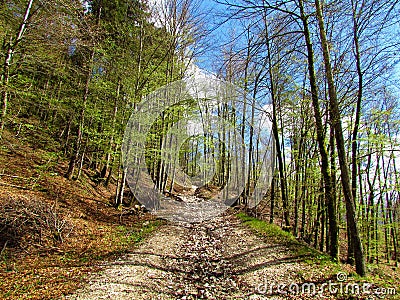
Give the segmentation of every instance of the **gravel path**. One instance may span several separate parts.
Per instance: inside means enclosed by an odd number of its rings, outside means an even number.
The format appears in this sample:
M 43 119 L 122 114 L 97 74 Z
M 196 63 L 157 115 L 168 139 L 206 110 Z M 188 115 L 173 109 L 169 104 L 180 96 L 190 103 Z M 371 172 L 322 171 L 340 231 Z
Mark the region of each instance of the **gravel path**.
M 271 284 L 277 285 L 283 283 L 300 282 L 299 271 L 310 267 L 301 262 L 300 258 L 293 255 L 286 244 L 268 244 L 242 225 L 239 220 L 232 215 L 226 215 L 200 224 L 186 224 L 170 223 L 161 227 L 150 237 L 141 244 L 136 251 L 114 262 L 107 264 L 103 272 L 92 276 L 88 285 L 64 299 L 251 299 L 287 299 L 274 290 L 270 293 Z M 300 299 L 306 299 L 304 294 Z

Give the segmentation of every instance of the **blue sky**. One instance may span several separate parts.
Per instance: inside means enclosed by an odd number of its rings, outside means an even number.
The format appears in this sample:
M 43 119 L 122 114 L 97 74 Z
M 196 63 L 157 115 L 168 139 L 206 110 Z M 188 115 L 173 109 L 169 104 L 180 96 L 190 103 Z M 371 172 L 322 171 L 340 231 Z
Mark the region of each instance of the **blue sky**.
M 198 57 L 197 64 L 199 67 L 209 72 L 214 73 L 217 66 L 216 63 L 217 58 L 220 56 L 220 52 L 223 45 L 229 42 L 229 35 L 232 30 L 234 30 L 234 26 L 233 21 L 225 22 L 227 18 L 226 13 L 226 6 L 218 3 L 212 0 L 203 0 L 200 5 L 199 11 L 203 12 L 204 14 L 203 18 L 205 27 L 209 33 L 208 38 L 207 36 L 208 44 L 207 51 L 202 56 Z

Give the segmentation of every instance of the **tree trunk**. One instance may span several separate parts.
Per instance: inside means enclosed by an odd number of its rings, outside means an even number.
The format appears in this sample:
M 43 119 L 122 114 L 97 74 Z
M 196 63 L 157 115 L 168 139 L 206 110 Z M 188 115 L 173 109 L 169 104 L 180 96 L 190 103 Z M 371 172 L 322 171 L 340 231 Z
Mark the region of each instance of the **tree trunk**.
M 113 153 L 113 149 L 115 130 L 115 126 L 118 109 L 118 101 L 120 93 L 121 84 L 121 80 L 119 79 L 118 81 L 115 98 L 114 102 L 114 106 L 112 118 L 111 135 L 109 141 L 109 145 L 106 156 L 106 163 L 102 170 L 100 174 L 100 178 L 105 179 L 108 171 L 110 171 L 110 167 L 111 155 Z
M 361 57 L 359 48 L 358 29 L 356 6 L 353 0 L 352 1 L 353 32 L 353 36 L 355 49 L 356 66 L 358 79 L 357 99 L 355 113 L 355 118 L 351 141 L 352 152 L 351 157 L 351 174 L 352 172 L 351 180 L 352 194 L 354 205 L 356 205 L 357 193 L 357 172 L 358 168 L 357 164 L 358 136 L 359 127 L 361 112 L 361 107 L 363 92 L 363 74 L 361 68 Z M 348 248 L 347 263 L 354 264 L 354 242 L 351 234 L 349 234 L 348 244 Z M 346 214 L 348 224 L 350 216 Z
M 270 42 L 268 34 L 268 26 L 265 13 L 264 18 L 266 37 L 267 54 L 269 66 L 268 69 L 269 72 L 270 90 L 272 102 L 272 129 L 275 142 L 276 150 L 278 161 L 278 165 L 280 180 L 280 184 L 281 194 L 283 206 L 283 214 L 285 225 L 288 229 L 290 226 L 289 213 L 288 208 L 288 204 L 286 190 L 286 183 L 284 171 L 284 167 L 278 129 L 276 108 L 277 102 L 277 98 L 275 86 L 274 75 L 272 70 L 273 66 L 270 47 Z
M 5 124 L 8 107 L 8 87 L 10 76 L 10 68 L 13 56 L 16 48 L 21 41 L 25 32 L 27 23 L 31 15 L 31 11 L 33 0 L 29 0 L 29 1 L 25 10 L 24 17 L 22 22 L 19 27 L 19 29 L 14 41 L 11 38 L 7 46 L 7 53 L 6 53 L 3 65 L 3 72 L 1 76 L 1 80 L 0 80 L 2 88 L 2 95 L 1 93 L 2 101 L 2 105 L 0 119 L 0 139 L 1 139 Z
M 366 271 L 365 268 L 364 255 L 361 240 L 358 229 L 355 213 L 355 209 L 350 182 L 348 166 L 346 161 L 345 142 L 344 142 L 342 126 L 336 91 L 330 59 L 329 47 L 326 35 L 324 22 L 321 5 L 319 0 L 315 0 L 316 9 L 324 61 L 326 77 L 327 77 L 329 97 L 330 101 L 330 111 L 331 121 L 335 131 L 335 135 L 340 167 L 343 192 L 346 204 L 346 208 L 349 212 L 349 226 L 353 241 L 356 266 L 356 271 L 360 276 L 364 276 Z
M 114 206 L 117 208 L 121 205 L 123 204 L 123 199 L 125 187 L 126 183 L 127 171 L 124 167 L 120 168 L 122 169 L 121 181 L 117 185 L 117 191 L 116 195 L 115 202 Z
M 73 152 L 71 156 L 68 169 L 65 177 L 70 180 L 72 179 L 77 161 L 81 150 L 83 133 L 84 127 L 86 108 L 89 95 L 89 88 L 92 76 L 92 67 L 94 59 L 95 54 L 94 45 L 89 58 L 89 63 L 86 75 L 86 79 L 84 91 L 82 99 L 82 106 L 79 117 L 79 121 L 76 140 Z
M 324 180 L 327 203 L 329 224 L 330 240 L 330 255 L 334 260 L 338 260 L 338 229 L 335 203 L 332 188 L 332 183 L 327 152 L 325 144 L 325 137 L 320 110 L 318 95 L 317 83 L 314 65 L 314 54 L 308 24 L 308 19 L 306 16 L 304 11 L 303 0 L 300 0 L 299 2 L 302 21 L 304 29 L 304 33 L 307 50 L 307 54 L 310 85 L 311 89 L 311 95 L 314 112 L 315 124 L 316 128 L 318 145 L 321 158 L 321 170 Z

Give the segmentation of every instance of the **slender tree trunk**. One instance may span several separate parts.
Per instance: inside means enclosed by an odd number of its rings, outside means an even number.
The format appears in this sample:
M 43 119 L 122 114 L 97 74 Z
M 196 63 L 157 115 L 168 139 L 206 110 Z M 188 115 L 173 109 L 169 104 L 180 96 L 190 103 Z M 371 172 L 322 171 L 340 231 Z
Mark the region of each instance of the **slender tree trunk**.
M 305 236 L 306 216 L 306 201 L 307 187 L 308 181 L 307 174 L 308 156 L 306 152 L 305 156 L 305 160 L 303 168 L 303 172 L 302 189 L 301 193 L 302 197 L 300 202 L 301 202 L 302 207 L 301 224 L 300 235 L 303 240 Z
M 390 229 L 391 238 L 393 243 L 393 246 L 395 266 L 398 267 L 399 263 L 398 258 L 398 248 L 397 244 L 399 239 L 398 232 L 396 229 L 396 220 L 395 209 L 393 204 L 392 199 L 387 198 L 387 206 L 389 223 L 391 224 Z M 396 160 L 397 159 L 393 159 L 393 169 L 395 174 L 399 174 L 397 172 L 396 164 Z M 395 181 L 397 186 L 399 184 L 397 175 Z M 392 149 L 392 154 L 393 158 L 395 158 L 394 152 Z M 398 192 L 397 193 L 398 196 L 400 193 Z
M 10 78 L 10 67 L 12 62 L 13 56 L 18 45 L 21 41 L 25 32 L 28 21 L 31 15 L 31 11 L 33 0 L 29 0 L 25 11 L 23 20 L 19 27 L 19 29 L 14 41 L 11 38 L 7 46 L 7 53 L 6 53 L 3 65 L 3 71 L 1 75 L 1 81 L 2 94 L 1 92 L 2 104 L 0 118 L 0 139 L 2 138 L 2 134 L 4 129 L 6 119 L 8 107 L 8 86 Z
M 385 242 L 385 257 L 388 264 L 390 261 L 390 257 L 389 252 L 390 254 L 389 237 L 389 229 L 391 225 L 389 222 L 388 213 L 389 207 L 387 207 L 387 204 L 389 201 L 389 197 L 394 194 L 388 191 L 387 183 L 389 179 L 388 177 L 391 162 L 392 158 L 390 158 L 386 167 L 386 163 L 383 154 L 381 157 L 382 162 L 383 178 L 383 183 L 381 177 L 379 177 L 379 186 L 381 193 L 381 217 L 383 221 L 383 227 Z M 386 203 L 386 207 L 385 208 L 385 203 Z M 385 194 L 385 199 L 384 197 Z
M 330 254 L 333 260 L 338 260 L 338 230 L 336 210 L 333 192 L 332 189 L 332 182 L 330 172 L 328 156 L 325 144 L 325 139 L 324 128 L 322 122 L 322 118 L 319 104 L 317 84 L 314 65 L 314 54 L 308 24 L 308 20 L 304 11 L 303 0 L 300 0 L 299 2 L 302 21 L 304 29 L 304 33 L 307 50 L 307 54 L 311 95 L 314 110 L 315 124 L 316 128 L 318 145 L 321 158 L 321 170 L 324 180 L 328 211 L 329 227 L 331 237 L 330 242 Z
M 320 189 L 319 194 L 317 198 L 317 211 L 315 220 L 314 231 L 314 243 L 313 247 L 316 249 L 318 248 L 319 232 L 322 220 L 321 215 L 322 217 L 323 201 L 324 200 L 323 193 L 323 181 L 321 178 Z
M 254 87 L 251 108 L 250 130 L 248 140 L 249 138 L 248 168 L 247 180 L 246 191 L 246 198 L 250 197 L 252 188 L 255 185 L 257 178 L 255 177 L 256 169 L 254 157 L 255 148 L 254 145 L 254 132 L 255 122 L 256 98 L 260 79 L 263 72 L 263 67 L 257 74 L 254 83 Z
M 321 210 L 321 237 L 319 245 L 319 249 L 320 251 L 324 251 L 325 234 L 326 226 L 325 228 L 326 222 L 326 208 L 323 202 Z
M 68 169 L 65 177 L 71 180 L 73 176 L 77 160 L 80 154 L 82 144 L 82 140 L 84 127 L 86 108 L 89 94 L 89 86 L 91 81 L 92 73 L 92 66 L 94 58 L 95 52 L 93 47 L 90 56 L 88 70 L 87 70 L 85 86 L 84 91 L 81 111 L 80 111 L 78 128 L 77 132 L 77 136 L 73 152 L 71 156 Z
M 374 188 L 377 176 L 377 174 L 376 169 L 374 175 L 371 182 L 371 174 L 370 174 L 372 162 L 372 155 L 371 150 L 369 144 L 368 147 L 367 165 L 366 169 L 367 171 L 367 175 L 366 177 L 369 190 L 366 212 L 365 217 L 366 215 L 366 239 L 367 237 L 366 245 L 366 249 L 367 253 L 366 257 L 368 261 L 370 260 L 371 238 L 371 231 L 373 231 L 373 217 L 372 218 L 370 217 L 374 215 L 373 212 L 373 204 L 375 196 L 375 193 Z
M 276 147 L 273 146 L 272 149 L 272 169 L 273 173 L 271 185 L 271 189 L 270 202 L 271 200 L 270 207 L 270 219 L 269 221 L 271 225 L 274 221 L 274 217 L 275 201 L 275 184 L 277 173 L 275 165 L 276 159 L 275 151 Z
M 76 178 L 76 180 L 79 180 L 81 175 L 84 163 L 86 153 L 88 144 L 88 140 L 89 138 L 88 136 L 85 140 L 84 145 L 80 159 L 80 161 L 78 171 Z
M 298 234 L 298 228 L 299 210 L 298 208 L 299 204 L 299 200 L 298 202 L 299 195 L 300 175 L 299 160 L 297 160 L 295 170 L 295 183 L 294 202 L 294 223 L 293 234 L 296 238 Z
M 353 0 L 352 1 L 353 33 L 354 44 L 355 48 L 356 68 L 357 70 L 358 82 L 357 99 L 355 111 L 355 118 L 351 141 L 352 154 L 351 155 L 351 172 L 352 174 L 351 179 L 352 195 L 355 207 L 356 206 L 357 192 L 357 172 L 358 168 L 357 164 L 358 142 L 358 135 L 361 112 L 361 106 L 363 94 L 363 73 L 361 67 L 361 56 L 359 46 L 358 32 L 357 9 L 356 5 Z M 349 233 L 348 244 L 348 249 L 347 262 L 350 264 L 354 264 L 354 246 L 353 236 Z M 346 214 L 348 224 L 350 221 L 350 216 Z
M 335 207 L 335 211 L 337 212 L 339 208 L 337 210 L 337 191 L 336 176 L 337 172 L 336 163 L 335 139 L 335 137 L 334 128 L 330 125 L 329 139 L 330 149 L 330 160 L 331 170 L 332 196 L 333 202 L 332 204 L 326 203 L 326 205 L 329 209 L 329 205 L 331 205 Z M 327 247 L 331 243 L 330 239 L 332 238 L 333 234 L 331 231 L 331 226 L 328 226 L 328 232 L 326 237 L 328 242 Z M 339 236 L 339 225 L 338 227 L 336 235 Z M 337 241 L 332 241 L 335 242 Z
M 304 135 L 303 130 L 304 132 L 304 124 L 303 122 L 300 131 L 300 137 L 297 137 L 296 133 L 294 133 L 293 144 L 295 151 L 293 156 L 295 165 L 295 174 L 294 197 L 294 224 L 293 233 L 296 238 L 298 234 L 299 209 L 300 201 L 299 201 L 301 173 L 301 162 L 303 158 L 303 153 Z M 303 102 L 304 100 L 304 94 L 303 96 Z M 294 127 L 293 131 L 296 129 Z
M 319 0 L 315 0 L 316 9 L 320 35 L 323 53 L 326 77 L 327 77 L 329 97 L 330 101 L 330 114 L 333 127 L 334 127 L 340 167 L 341 171 L 341 179 L 344 197 L 346 204 L 346 208 L 349 212 L 349 225 L 354 245 L 353 243 L 355 257 L 356 271 L 359 275 L 364 276 L 366 271 L 365 266 L 364 255 L 361 240 L 358 229 L 355 213 L 355 207 L 352 195 L 348 168 L 346 160 L 345 144 L 344 140 L 340 114 L 337 97 L 331 65 L 328 42 L 326 36 L 324 20 L 323 18 L 321 5 Z
M 244 62 L 244 80 L 243 93 L 244 91 L 243 99 L 243 103 L 241 131 L 241 135 L 243 142 L 246 138 L 246 127 L 247 99 L 248 91 L 249 75 L 248 75 L 251 56 L 251 44 L 250 31 L 249 26 L 246 30 L 247 45 L 246 46 L 246 58 Z M 250 178 L 247 178 L 247 182 L 245 182 L 246 186 L 245 187 L 244 193 L 242 193 L 242 197 L 243 204 L 247 205 L 249 193 L 248 187 L 250 186 Z M 246 160 L 244 159 L 246 155 L 246 150 L 243 146 L 242 151 L 242 156 L 243 160 L 242 165 L 242 171 L 244 175 L 246 166 Z M 248 166 L 250 168 L 250 160 Z
M 109 172 L 105 181 L 104 186 L 107 187 L 108 187 L 112 178 L 113 166 L 112 166 L 114 162 L 115 157 L 113 156 L 112 155 L 111 166 L 109 169 Z M 115 154 L 115 151 L 114 152 Z
M 115 126 L 118 109 L 118 101 L 120 93 L 121 85 L 121 80 L 119 79 L 118 81 L 115 98 L 114 103 L 114 107 L 113 111 L 111 129 L 111 133 L 109 141 L 109 145 L 106 156 L 106 163 L 102 170 L 100 174 L 100 178 L 104 179 L 106 176 L 110 168 L 111 154 L 112 156 L 113 150 L 112 152 L 113 147 L 115 131 Z
M 268 68 L 269 74 L 270 91 L 271 95 L 272 103 L 272 129 L 276 147 L 275 146 L 278 160 L 278 166 L 280 178 L 280 184 L 281 194 L 283 206 L 283 214 L 285 225 L 288 229 L 290 225 L 288 206 L 287 196 L 286 191 L 286 185 L 283 160 L 281 147 L 280 143 L 279 136 L 277 121 L 277 111 L 276 113 L 277 98 L 273 70 L 273 64 L 271 55 L 270 42 L 268 34 L 268 26 L 265 14 L 264 15 L 264 19 L 266 36 L 267 54 L 269 66 Z
M 117 186 L 117 191 L 115 205 L 116 208 L 123 204 L 123 198 L 126 184 L 127 170 L 123 167 L 121 167 L 122 174 L 121 175 L 121 180 L 119 184 Z

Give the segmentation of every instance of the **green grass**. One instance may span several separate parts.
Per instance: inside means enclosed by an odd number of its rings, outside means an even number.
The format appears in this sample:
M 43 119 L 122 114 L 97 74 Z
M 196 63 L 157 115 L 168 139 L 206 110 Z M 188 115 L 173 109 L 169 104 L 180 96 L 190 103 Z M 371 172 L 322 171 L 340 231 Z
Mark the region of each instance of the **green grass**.
M 348 282 L 365 283 L 372 283 L 375 287 L 379 287 L 389 289 L 396 289 L 396 296 L 389 295 L 385 298 L 396 299 L 400 299 L 399 290 L 399 284 L 384 271 L 381 271 L 377 265 L 368 265 L 369 274 L 365 277 L 361 277 L 356 274 L 354 270 L 349 270 L 349 268 L 337 262 L 331 260 L 330 256 L 310 247 L 302 242 L 296 240 L 292 234 L 283 230 L 278 226 L 249 216 L 242 212 L 236 215 L 241 220 L 244 225 L 248 227 L 267 242 L 271 243 L 286 244 L 293 256 L 302 257 L 302 262 L 312 267 L 312 270 L 320 270 L 324 272 L 324 279 L 319 279 L 327 282 L 329 279 L 335 282 L 336 276 L 339 272 L 348 274 Z M 312 271 L 305 269 L 298 272 L 298 275 L 303 278 L 312 278 Z M 345 295 L 343 295 L 343 299 L 353 299 Z
M 114 242 L 119 243 L 123 248 L 131 246 L 136 244 L 142 241 L 144 237 L 145 237 L 157 228 L 161 223 L 158 219 L 153 221 L 146 221 L 140 229 L 136 228 L 130 228 L 123 226 L 117 226 L 115 233 L 112 238 Z
M 287 245 L 292 254 L 298 256 L 304 257 L 304 262 L 310 264 L 310 265 L 327 266 L 334 269 L 339 271 L 341 267 L 337 263 L 332 261 L 328 255 L 310 247 L 307 245 L 298 241 L 291 233 L 283 230 L 275 224 L 271 224 L 265 221 L 249 216 L 241 211 L 237 216 L 242 222 L 246 226 L 248 227 L 268 242 L 271 243 L 283 244 Z
M 300 244 L 291 233 L 284 231 L 278 226 L 250 216 L 242 212 L 237 214 L 237 216 L 247 226 L 263 237 L 268 238 L 269 241 L 277 243 L 289 243 Z
M 355 273 L 353 274 L 352 275 L 356 281 L 375 283 L 382 287 L 390 288 L 396 286 L 397 284 L 397 294 L 400 294 L 399 286 L 399 282 L 395 282 L 397 280 L 390 276 L 392 275 L 390 274 L 386 274 L 385 270 L 381 270 L 380 266 L 373 264 L 367 264 L 367 274 L 364 278 Z

